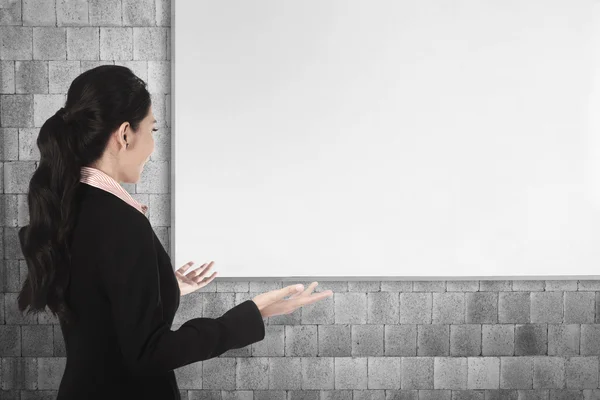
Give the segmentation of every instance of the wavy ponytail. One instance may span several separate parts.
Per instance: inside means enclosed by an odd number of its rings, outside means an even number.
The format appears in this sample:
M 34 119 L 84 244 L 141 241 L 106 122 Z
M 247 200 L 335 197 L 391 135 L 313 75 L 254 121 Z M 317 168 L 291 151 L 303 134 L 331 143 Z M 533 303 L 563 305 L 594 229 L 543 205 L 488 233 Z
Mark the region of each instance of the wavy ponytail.
M 21 312 L 43 312 L 47 306 L 51 312 L 67 323 L 74 322 L 79 318 L 68 305 L 68 291 L 71 261 L 70 245 L 79 209 L 78 191 L 81 167 L 92 164 L 101 158 L 112 134 L 122 123 L 128 121 L 135 132 L 150 109 L 151 101 L 145 83 L 125 66 L 103 65 L 84 72 L 73 81 L 68 92 L 66 105 L 49 118 L 41 127 L 37 142 L 40 153 L 40 161 L 31 179 L 27 196 L 30 224 L 19 229 L 18 233 L 22 251 L 28 267 L 28 275 L 18 296 L 18 307 Z

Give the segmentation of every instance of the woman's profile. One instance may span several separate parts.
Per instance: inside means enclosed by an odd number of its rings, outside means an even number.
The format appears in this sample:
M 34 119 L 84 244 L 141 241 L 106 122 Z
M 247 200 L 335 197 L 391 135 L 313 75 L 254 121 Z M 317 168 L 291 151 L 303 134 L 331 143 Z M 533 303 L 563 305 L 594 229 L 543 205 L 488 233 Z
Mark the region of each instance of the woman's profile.
M 263 318 L 290 313 L 302 306 L 330 297 L 331 291 L 313 294 L 315 281 L 305 291 L 301 285 L 293 285 L 258 295 L 235 306 L 218 318 L 197 317 L 187 320 L 176 331 L 171 328 L 184 288 L 211 281 L 195 271 L 184 278 L 174 270 L 169 256 L 156 235 L 147 216 L 148 207 L 136 201 L 119 183 L 137 183 L 154 149 L 155 116 L 146 83 L 125 66 L 103 65 L 84 72 L 70 84 L 65 105 L 42 124 L 37 140 L 40 156 L 39 164 L 32 176 L 27 195 L 30 223 L 19 230 L 20 245 L 29 271 L 18 297 L 20 312 L 41 312 L 48 308 L 59 320 L 66 348 L 66 365 L 56 399 L 181 399 L 174 370 L 188 364 L 216 357 L 231 349 L 243 347 L 262 340 L 266 336 Z

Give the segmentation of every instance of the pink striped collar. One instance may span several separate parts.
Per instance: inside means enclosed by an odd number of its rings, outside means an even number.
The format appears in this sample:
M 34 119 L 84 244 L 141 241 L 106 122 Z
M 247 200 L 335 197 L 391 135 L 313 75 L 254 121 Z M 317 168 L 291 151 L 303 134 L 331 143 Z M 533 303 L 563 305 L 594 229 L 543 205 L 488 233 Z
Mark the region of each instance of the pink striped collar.
M 148 208 L 147 205 L 142 204 L 135 200 L 117 181 L 107 174 L 96 168 L 84 166 L 85 167 L 81 167 L 81 177 L 80 182 L 82 182 L 100 189 L 107 191 L 120 198 L 144 214 L 146 214 Z

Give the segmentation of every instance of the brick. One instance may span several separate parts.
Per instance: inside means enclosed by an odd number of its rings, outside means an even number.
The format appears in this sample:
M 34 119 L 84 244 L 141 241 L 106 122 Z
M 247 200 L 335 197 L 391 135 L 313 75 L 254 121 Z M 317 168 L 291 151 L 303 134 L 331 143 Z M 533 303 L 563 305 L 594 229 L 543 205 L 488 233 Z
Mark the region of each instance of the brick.
M 445 281 L 413 281 L 413 292 L 445 292 Z
M 476 292 L 472 293 L 465 293 L 466 311 L 466 323 L 497 323 L 498 319 L 498 294 L 494 292 Z
M 515 327 L 515 356 L 528 355 L 547 355 L 547 328 L 546 324 L 535 324 L 517 324 Z
M 155 0 L 122 0 L 122 15 L 123 25 L 128 26 L 153 26 L 156 24 L 155 11 Z
M 581 332 L 580 355 L 600 355 L 600 324 L 581 324 Z
M 480 280 L 480 287 L 479 291 L 483 292 L 486 291 L 512 291 L 512 281 L 508 280 L 490 280 L 492 281 L 484 280 Z
M 27 197 L 26 193 L 17 195 L 18 217 L 18 226 L 25 226 L 30 223 Z M 21 269 L 22 273 L 22 282 L 24 282 L 26 276 L 23 276 L 24 271 L 26 274 L 27 268 L 22 267 Z M 1 176 L 1 170 L 0 173 Z
M 563 306 L 564 301 L 563 298 L 563 292 L 531 292 L 531 314 L 530 318 L 532 323 L 559 323 L 563 322 L 563 317 L 564 313 Z
M 15 71 L 16 93 L 27 94 L 40 94 L 48 93 L 48 63 L 45 61 L 15 61 Z
M 401 357 L 368 357 L 367 363 L 368 379 L 368 389 L 400 389 L 401 385 Z M 323 360 L 317 358 L 307 358 L 303 360 L 303 375 L 314 376 L 315 381 L 320 385 L 312 385 L 316 389 L 333 389 L 333 382 L 329 383 L 330 380 L 325 380 L 329 375 L 333 375 L 333 362 L 329 362 L 330 357 Z M 311 372 L 313 366 L 317 366 L 316 374 Z M 303 381 L 303 389 L 306 387 Z
M 163 93 L 165 94 L 170 93 L 171 76 L 170 73 L 170 61 L 148 61 L 148 89 L 150 93 Z
M 90 25 L 99 26 L 118 26 L 122 25 L 122 16 L 121 11 L 122 9 L 121 0 L 89 0 L 89 19 Z
M 374 293 L 367 293 L 367 323 L 372 324 L 399 324 L 399 294 L 390 292 L 376 292 Z
M 510 324 L 499 324 L 495 325 L 491 324 L 484 324 L 481 326 L 482 355 L 487 356 L 509 356 L 514 354 L 514 325 Z
M 579 354 L 580 346 L 580 333 L 581 329 L 579 324 L 548 324 L 548 355 L 572 356 Z
M 171 136 L 169 128 L 164 127 L 157 129 L 159 130 L 153 133 L 155 140 L 155 149 L 150 159 L 152 161 L 166 161 L 171 159 Z M 396 309 L 397 312 L 397 306 Z
M 7 325 L 25 325 L 36 324 L 37 320 L 34 313 L 29 314 L 26 312 L 22 313 L 18 308 L 17 299 L 18 293 L 4 293 L 5 307 L 5 319 Z
M 0 325 L 0 357 L 21 357 L 21 327 L 17 325 Z
M 512 291 L 525 291 L 529 292 L 538 291 L 543 291 L 545 286 L 545 281 L 541 280 L 513 280 L 512 283 Z
M 498 292 L 498 323 L 526 323 L 530 322 L 530 293 L 526 292 L 525 293 L 509 292 Z
M 59 27 L 33 27 L 33 59 L 38 60 L 66 60 L 66 29 Z
M 72 82 L 80 73 L 80 61 L 49 61 L 49 92 L 54 94 L 67 93 Z
M 165 109 L 166 107 L 165 116 L 165 123 L 166 127 L 171 127 L 171 96 L 172 95 L 168 94 L 165 97 Z
M 434 360 L 434 385 L 435 389 L 467 389 L 467 357 L 436 357 Z
M 384 356 L 384 324 L 367 324 L 365 325 L 352 325 L 351 329 L 352 339 L 352 356 Z M 287 339 L 287 330 L 286 332 L 286 341 Z
M 449 355 L 450 332 L 449 325 L 445 324 L 426 324 L 417 326 L 417 356 L 445 356 Z
M 240 358 L 237 363 L 236 368 L 236 389 L 249 390 L 265 390 L 269 388 L 269 359 L 266 357 L 251 357 L 247 358 Z M 331 388 L 333 388 L 333 359 L 321 360 L 326 361 L 332 366 L 330 367 Z M 319 373 L 316 370 L 312 370 L 313 373 Z M 322 368 L 322 370 L 326 370 L 326 368 Z
M 459 324 L 450 326 L 450 355 L 455 356 L 479 356 L 482 352 L 482 326 L 478 324 Z M 431 352 L 436 352 L 435 348 L 430 351 Z M 442 335 L 438 340 L 444 339 Z
M 52 325 L 25 325 L 21 327 L 22 339 L 22 356 L 53 356 L 53 329 Z
M 0 94 L 15 94 L 15 61 L 8 60 L 6 61 L 0 61 Z
M 431 323 L 432 319 L 432 293 L 400 293 L 400 324 L 424 324 Z
M 444 293 L 433 293 L 433 308 L 432 323 L 437 324 L 442 324 L 465 323 L 465 293 L 458 293 L 446 292 Z
M 385 325 L 384 333 L 385 339 L 384 348 L 385 356 L 416 356 L 417 328 L 416 324 L 408 324 L 406 325 Z
M 54 356 L 66 357 L 66 347 L 63 334 L 60 325 L 54 324 L 50 326 L 52 326 L 54 331 L 53 335 L 54 347 Z
M 100 60 L 133 60 L 133 33 L 132 28 L 124 27 L 100 27 Z
M 32 39 L 32 27 L 12 26 L 0 26 L 0 59 L 5 60 L 30 60 L 33 58 Z
M 564 292 L 565 309 L 564 322 L 572 324 L 580 323 L 595 323 L 595 300 L 596 292 L 591 292 L 582 291 L 578 292 Z
M 334 306 L 335 324 L 365 324 L 367 321 L 367 297 L 366 293 L 338 293 L 334 295 Z
M 296 325 L 294 326 L 285 326 L 285 355 L 288 356 L 308 357 L 317 356 L 318 352 L 317 331 L 317 325 Z
M 161 244 L 165 250 L 169 247 L 168 227 L 164 226 L 166 227 L 154 227 L 154 230 Z
M 133 60 L 166 60 L 166 44 L 167 30 L 170 28 L 152 27 L 133 27 Z
M 500 359 L 496 357 L 467 357 L 468 372 L 467 389 L 498 389 L 499 385 Z
M 401 385 L 402 389 L 432 389 L 434 386 L 434 357 L 408 357 L 402 359 L 401 372 Z
M 576 280 L 545 280 L 545 291 L 577 291 L 578 281 Z
M 345 325 L 318 325 L 318 355 L 321 356 L 342 357 L 351 356 L 352 349 L 351 334 L 351 330 L 350 325 L 343 324 Z
M 169 30 L 171 29 L 167 30 L 166 49 L 166 58 L 167 60 L 171 60 L 171 30 Z
M 152 210 L 149 217 L 151 225 L 155 227 L 165 227 L 171 225 L 171 198 L 170 194 L 149 194 L 149 210 Z
M 301 389 L 302 381 L 302 358 L 275 358 L 269 358 L 269 389 L 287 389 L 292 390 L 297 389 Z M 335 387 L 341 389 L 353 387 L 356 388 L 366 388 L 367 382 L 367 361 L 366 357 L 350 359 L 340 358 L 334 360 L 334 368 L 335 374 L 334 383 Z
M 124 66 L 130 69 L 136 76 L 145 81 L 147 81 L 148 70 L 147 61 L 130 61 L 118 60 L 114 62 L 114 65 Z M 156 117 L 156 110 L 155 115 Z
M 66 99 L 66 94 L 50 94 L 46 95 L 40 94 L 35 94 L 34 97 L 34 127 L 41 127 L 46 121 L 49 118 L 57 112 L 60 108 L 64 106 Z
M 2 375 L 0 381 L 3 390 L 24 389 L 37 389 L 37 359 L 30 357 L 7 357 L 1 359 L 2 365 L 1 369 Z
M 66 357 L 38 357 L 38 389 L 58 389 L 63 375 L 66 364 Z
M 533 388 L 538 389 L 561 389 L 565 387 L 565 360 L 561 357 L 534 357 L 533 376 Z
M 23 25 L 28 26 L 56 26 L 56 13 L 55 0 L 23 0 Z
M 25 161 L 18 161 L 14 162 L 4 162 L 4 180 L 5 184 L 4 193 L 11 194 L 16 194 L 27 193 L 30 180 L 35 170 L 35 162 Z M 5 230 L 5 240 L 7 240 L 6 234 L 8 230 Z M 11 258 L 10 256 L 5 258 Z
M 22 17 L 22 9 L 21 0 L 3 0 L 3 4 L 0 8 L 0 26 L 15 25 L 22 25 L 23 22 Z
M 500 388 L 505 389 L 533 389 L 533 357 L 500 357 Z
M 39 136 L 40 130 L 39 128 L 20 128 L 19 131 L 19 160 L 24 161 L 39 161 L 41 157 L 40 156 L 39 148 L 37 146 L 37 140 Z
M 100 49 L 99 40 L 99 27 L 71 27 L 67 28 L 67 60 L 99 60 Z
M 202 363 L 192 363 L 176 369 L 175 371 L 178 387 L 182 389 L 201 389 L 202 375 Z
M 599 372 L 599 366 L 598 357 L 575 356 L 565 359 L 565 363 L 566 387 L 574 389 L 593 389 L 598 388 Z
M 161 93 L 151 93 L 152 110 L 155 118 L 157 122 L 155 126 L 158 128 L 165 127 L 166 111 L 166 95 Z M 154 134 L 156 138 L 158 132 Z
M 171 26 L 171 0 L 155 0 L 156 26 Z
M 18 227 L 5 227 L 4 230 L 5 256 L 6 259 L 11 260 L 23 259 L 23 255 L 21 249 L 20 243 L 18 237 Z
M 203 361 L 202 364 L 202 389 L 210 389 L 231 390 L 235 389 L 235 365 L 236 361 L 235 358 L 228 358 L 215 358 Z
M 348 282 L 348 292 L 380 292 L 380 281 L 369 281 L 359 280 L 357 281 L 352 281 Z
M 284 356 L 284 330 L 285 326 L 281 325 L 265 325 L 265 337 L 262 341 L 252 344 L 252 356 L 260 356 L 264 357 L 275 356 Z
M 142 171 L 140 179 L 136 186 L 136 193 L 169 193 L 170 187 L 170 167 L 168 161 L 148 161 L 145 165 L 144 170 Z
M 0 161 L 10 161 L 18 159 L 18 128 L 0 128 Z
M 8 293 L 9 292 L 15 293 L 20 291 L 21 287 L 20 274 L 19 260 L 4 260 L 4 286 L 3 291 Z M 14 197 L 17 195 L 3 195 L 6 197 Z
M 0 120 L 2 124 L 2 127 L 33 127 L 33 95 L 17 94 L 12 95 L 0 95 Z
M 4 198 L 4 204 L 5 208 L 3 217 L 3 221 L 0 221 L 0 225 L 3 225 L 9 227 L 14 227 L 18 226 L 18 195 L 10 194 L 6 194 L 1 196 L 5 197 Z M 0 210 L 0 217 L 2 217 L 2 210 Z M 20 290 L 19 286 L 16 291 Z
M 94 68 L 98 66 L 105 65 L 114 65 L 114 61 L 90 61 L 82 60 L 81 63 L 81 73 Z
M 57 26 L 75 26 L 88 25 L 88 0 L 56 0 Z

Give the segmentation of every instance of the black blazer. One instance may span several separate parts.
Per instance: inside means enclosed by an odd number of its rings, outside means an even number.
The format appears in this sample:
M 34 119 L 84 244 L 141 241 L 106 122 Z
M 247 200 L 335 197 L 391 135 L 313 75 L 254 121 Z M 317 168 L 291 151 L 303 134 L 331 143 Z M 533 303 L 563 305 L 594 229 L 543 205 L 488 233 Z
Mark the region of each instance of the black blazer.
M 264 322 L 257 305 L 250 299 L 234 307 L 218 318 L 194 318 L 187 321 L 177 330 L 170 330 L 180 301 L 180 292 L 170 258 L 157 237 L 147 217 L 129 204 L 109 192 L 81 182 L 78 194 L 80 207 L 71 247 L 72 263 L 70 284 L 67 291 L 67 301 L 78 317 L 76 324 L 68 325 L 61 319 L 60 324 L 66 347 L 66 366 L 58 391 L 58 400 L 77 399 L 181 399 L 174 369 L 196 362 L 216 357 L 230 349 L 240 348 L 265 338 Z

